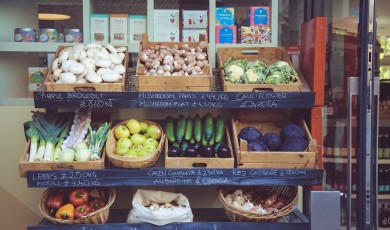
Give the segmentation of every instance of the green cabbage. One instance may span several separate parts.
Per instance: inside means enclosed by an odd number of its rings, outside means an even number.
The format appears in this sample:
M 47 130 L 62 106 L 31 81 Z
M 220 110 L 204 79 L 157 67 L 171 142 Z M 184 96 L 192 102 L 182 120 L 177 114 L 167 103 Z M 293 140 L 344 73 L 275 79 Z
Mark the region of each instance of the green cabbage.
M 243 77 L 245 73 L 246 65 L 247 61 L 245 59 L 243 60 L 235 60 L 231 58 L 224 64 L 223 70 L 224 68 L 225 75 L 225 79 L 230 82 L 233 83 L 240 83 L 243 81 L 242 78 Z
M 296 71 L 286 62 L 282 61 L 277 61 L 268 67 L 270 75 L 271 74 L 278 73 L 278 74 L 281 72 L 286 80 L 285 84 L 296 82 L 298 77 L 298 75 Z M 284 83 L 279 83 L 282 84 Z

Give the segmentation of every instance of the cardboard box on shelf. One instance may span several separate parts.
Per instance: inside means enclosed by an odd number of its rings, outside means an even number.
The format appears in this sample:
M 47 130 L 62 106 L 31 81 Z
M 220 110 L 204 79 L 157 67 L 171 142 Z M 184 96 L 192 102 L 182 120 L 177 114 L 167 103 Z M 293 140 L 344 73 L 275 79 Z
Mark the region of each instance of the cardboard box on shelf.
M 166 42 L 173 41 L 177 41 L 177 43 L 180 39 L 179 24 L 179 10 L 154 10 L 154 41 Z
M 251 6 L 249 10 L 250 26 L 270 26 L 270 13 L 271 15 L 270 7 L 266 6 Z
M 206 29 L 208 26 L 208 17 L 207 10 L 183 10 L 182 13 L 182 19 L 183 17 L 182 24 L 184 29 L 191 29 L 189 28 L 196 29 Z
M 235 13 L 234 8 L 230 7 L 217 7 L 216 10 L 216 25 L 219 26 L 233 26 L 235 21 Z
M 271 43 L 271 27 L 267 27 L 249 26 L 241 26 L 240 33 L 240 42 L 244 44 L 267 44 Z
M 109 15 L 107 14 L 91 14 L 90 17 L 90 32 L 91 42 L 94 43 L 108 43 L 109 41 Z
M 128 15 L 126 14 L 110 14 L 110 43 L 115 44 L 115 43 L 126 44 L 128 43 L 128 30 L 127 32 L 128 26 Z
M 129 43 L 132 44 L 134 43 L 139 44 L 139 43 L 142 39 L 142 34 L 147 32 L 147 16 L 145 15 L 129 15 Z
M 206 40 L 208 40 L 207 37 L 207 29 L 183 29 L 182 34 L 181 41 L 184 42 L 199 42 L 199 35 L 201 34 L 205 34 L 206 36 Z
M 234 44 L 237 42 L 236 33 L 236 26 L 216 26 L 216 43 L 219 44 L 223 44 L 225 43 L 230 44 Z

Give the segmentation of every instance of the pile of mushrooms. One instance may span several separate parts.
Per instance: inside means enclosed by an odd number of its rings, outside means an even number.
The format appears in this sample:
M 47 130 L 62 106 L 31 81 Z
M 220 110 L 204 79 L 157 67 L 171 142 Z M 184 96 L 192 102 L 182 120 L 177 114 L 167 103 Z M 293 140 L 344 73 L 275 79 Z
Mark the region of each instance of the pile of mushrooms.
M 147 207 L 152 211 L 163 210 L 164 210 L 168 209 L 173 210 L 176 208 L 183 208 L 184 206 L 176 204 L 168 203 L 163 204 L 159 204 L 155 202 L 151 202 L 150 206 Z
M 86 45 L 80 44 L 70 47 L 65 48 L 61 50 L 57 58 L 53 62 L 51 67 L 52 69 L 52 74 L 48 76 L 48 81 L 58 83 L 109 83 L 120 82 L 126 72 L 126 68 L 124 65 L 125 53 L 128 49 L 125 47 L 120 47 L 116 48 L 109 44 L 103 46 L 99 44 L 92 43 Z
M 164 44 L 159 44 L 148 48 L 143 50 L 139 54 L 139 59 L 141 63 L 145 66 L 144 74 L 148 76 L 187 76 L 202 75 L 204 74 L 203 70 L 204 66 L 209 63 L 207 53 L 207 42 L 201 40 L 196 47 L 191 47 L 185 43 L 179 45 L 175 44 L 170 47 Z

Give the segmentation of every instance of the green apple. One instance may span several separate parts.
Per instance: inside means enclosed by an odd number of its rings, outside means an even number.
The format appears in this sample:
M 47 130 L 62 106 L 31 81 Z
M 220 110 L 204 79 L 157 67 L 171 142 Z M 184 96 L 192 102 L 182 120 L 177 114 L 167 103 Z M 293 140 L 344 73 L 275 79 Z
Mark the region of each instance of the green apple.
M 147 138 L 143 141 L 142 145 L 145 146 L 152 145 L 156 147 L 156 149 L 159 143 L 158 141 L 152 138 Z
M 149 127 L 148 123 L 144 121 L 141 121 L 139 122 L 141 127 L 141 131 L 139 132 L 143 133 L 146 133 L 147 132 L 147 128 Z
M 121 125 L 117 126 L 114 130 L 114 134 L 117 140 L 118 139 L 125 137 L 129 137 L 130 136 L 130 132 L 128 128 L 127 127 L 123 125 Z
M 126 153 L 129 149 L 129 148 L 121 146 L 117 147 L 115 149 L 115 154 L 122 156 L 126 154 Z
M 162 134 L 162 132 L 158 126 L 154 125 L 150 125 L 147 130 L 147 134 L 152 138 L 156 140 L 160 139 L 160 138 Z
M 138 134 L 133 134 L 130 138 L 130 139 L 134 145 L 141 145 L 146 138 L 146 137 L 141 134 L 137 133 Z
M 148 155 L 154 153 L 156 151 L 156 147 L 155 147 L 151 145 L 147 145 L 149 146 L 143 146 L 143 148 L 137 153 L 139 157 Z
M 141 145 L 133 145 L 130 149 L 130 151 L 133 151 L 138 152 L 144 147 Z
M 129 150 L 124 156 L 123 154 L 124 157 L 131 158 L 138 158 L 137 152 L 133 150 Z
M 126 122 L 126 125 L 128 129 L 129 129 L 131 134 L 136 134 L 140 133 L 141 130 L 141 126 L 138 120 L 134 119 L 131 119 Z
M 128 137 L 125 137 L 121 138 L 117 141 L 116 146 L 118 147 L 120 146 L 130 148 L 132 146 L 132 142 Z

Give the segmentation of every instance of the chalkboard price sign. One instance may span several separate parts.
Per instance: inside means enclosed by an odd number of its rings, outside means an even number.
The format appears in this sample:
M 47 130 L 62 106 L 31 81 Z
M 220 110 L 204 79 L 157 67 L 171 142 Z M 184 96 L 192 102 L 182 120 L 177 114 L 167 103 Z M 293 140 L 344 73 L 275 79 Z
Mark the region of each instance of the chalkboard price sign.
M 314 169 L 307 170 L 305 169 L 202 169 L 175 169 L 156 168 L 152 169 L 127 170 L 119 169 L 93 170 L 64 170 L 42 171 L 31 171 L 27 172 L 28 187 L 67 187 L 90 186 L 126 186 L 130 185 L 137 186 L 162 185 L 194 185 L 198 186 L 221 185 L 253 185 L 257 184 L 272 185 L 317 185 L 321 183 L 323 171 Z
M 39 108 L 62 107 L 91 108 L 185 108 L 244 108 L 311 108 L 314 104 L 314 93 L 310 92 L 250 92 L 246 93 L 238 92 L 168 92 L 34 92 L 34 98 L 35 106 Z

